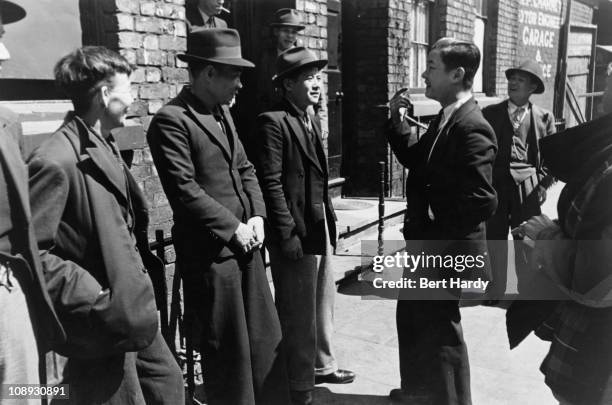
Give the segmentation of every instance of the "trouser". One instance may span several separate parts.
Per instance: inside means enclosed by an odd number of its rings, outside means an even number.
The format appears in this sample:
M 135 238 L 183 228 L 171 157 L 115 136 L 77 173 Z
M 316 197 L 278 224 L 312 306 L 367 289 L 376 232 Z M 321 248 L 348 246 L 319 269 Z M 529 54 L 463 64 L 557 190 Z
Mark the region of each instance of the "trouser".
M 275 297 L 283 334 L 283 340 L 287 355 L 290 390 L 301 391 L 312 390 L 314 386 L 314 376 L 330 374 L 338 368 L 332 348 L 335 287 L 331 258 L 332 254 L 331 244 L 327 235 L 325 255 L 305 254 L 300 260 L 292 260 L 285 257 L 278 246 L 273 243 L 269 245 L 270 262 L 275 290 Z
M 9 392 L 3 384 L 13 384 L 17 385 L 30 384 L 39 384 L 39 373 L 38 350 L 28 307 L 24 293 L 24 287 L 19 277 L 4 265 L 0 265 L 0 390 L 4 390 L 0 403 L 10 405 L 29 405 L 40 404 L 40 399 L 8 399 Z
M 246 405 L 259 404 L 289 404 L 289 392 L 283 354 L 281 347 L 281 330 L 261 256 L 259 252 L 237 257 L 218 258 L 215 263 L 204 263 L 196 258 L 196 252 L 184 252 L 177 244 L 177 258 L 184 281 L 186 304 L 191 306 L 202 323 L 203 333 L 201 346 L 204 383 L 208 404 Z M 180 256 L 183 252 L 191 256 Z
M 69 384 L 69 401 L 59 399 L 52 401 L 56 405 L 83 404 L 140 405 L 172 405 L 184 403 L 184 385 L 181 371 L 159 330 L 150 346 L 137 352 L 131 352 L 99 358 L 89 359 L 64 358 L 56 354 L 47 356 L 47 377 L 50 383 Z
M 406 393 L 426 398 L 428 404 L 443 405 L 471 405 L 470 376 L 468 354 L 462 331 L 458 300 L 435 301 L 437 300 L 423 301 L 398 300 L 396 316 L 398 335 L 401 387 Z
M 498 196 L 498 207 L 493 216 L 487 222 L 486 227 L 487 240 L 494 241 L 489 244 L 489 252 L 491 263 L 492 279 L 486 294 L 492 299 L 503 299 L 506 290 L 508 267 L 508 246 L 507 242 L 509 229 L 513 229 L 528 219 L 541 214 L 538 198 L 538 194 L 535 190 L 526 196 L 521 184 L 517 186 L 511 178 L 506 181 L 495 185 Z M 520 249 L 515 249 L 516 263 L 520 262 Z M 518 265 L 516 271 L 518 272 L 522 269 Z

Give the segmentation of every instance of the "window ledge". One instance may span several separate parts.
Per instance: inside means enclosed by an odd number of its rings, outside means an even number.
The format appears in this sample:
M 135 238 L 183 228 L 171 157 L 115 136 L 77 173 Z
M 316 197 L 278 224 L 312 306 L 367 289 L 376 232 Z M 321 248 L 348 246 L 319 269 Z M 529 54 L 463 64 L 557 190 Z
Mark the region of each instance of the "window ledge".
M 414 106 L 414 116 L 419 117 L 432 116 L 438 114 L 442 106 L 437 101 L 426 98 L 424 94 L 411 94 L 411 100 Z M 504 99 L 500 97 L 489 97 L 482 93 L 476 93 L 474 96 L 480 107 L 483 108 L 489 105 L 501 102 Z

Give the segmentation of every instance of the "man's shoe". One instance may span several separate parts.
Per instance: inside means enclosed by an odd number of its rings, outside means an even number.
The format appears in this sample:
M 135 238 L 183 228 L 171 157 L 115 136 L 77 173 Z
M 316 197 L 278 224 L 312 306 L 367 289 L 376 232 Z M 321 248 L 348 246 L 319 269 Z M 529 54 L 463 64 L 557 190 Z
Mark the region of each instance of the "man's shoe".
M 346 384 L 351 383 L 355 380 L 355 375 L 352 371 L 339 369 L 329 374 L 323 375 L 315 375 L 315 384 L 321 384 L 325 383 L 336 384 Z

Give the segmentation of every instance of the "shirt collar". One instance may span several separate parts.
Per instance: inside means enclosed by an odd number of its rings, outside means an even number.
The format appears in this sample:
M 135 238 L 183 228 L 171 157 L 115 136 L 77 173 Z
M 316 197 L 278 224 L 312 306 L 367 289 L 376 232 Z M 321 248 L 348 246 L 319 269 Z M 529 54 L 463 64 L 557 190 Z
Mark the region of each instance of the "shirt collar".
M 509 99 L 508 100 L 508 112 L 511 116 L 517 108 L 520 108 Z M 525 108 L 525 112 L 528 112 L 530 109 L 530 103 L 528 102 L 522 106 L 520 106 Z
M 204 23 L 207 23 L 211 16 L 207 15 L 202 9 L 198 8 L 198 10 L 202 17 Z M 214 17 L 213 15 L 212 17 Z
M 299 116 L 299 117 L 303 119 L 308 118 L 306 112 L 295 105 L 289 98 L 285 97 L 285 100 L 295 109 Z
M 464 104 L 472 98 L 472 94 L 468 93 L 453 103 L 445 107 L 443 110 L 442 120 L 439 128 L 442 128 L 448 121 L 454 112 L 456 111 Z

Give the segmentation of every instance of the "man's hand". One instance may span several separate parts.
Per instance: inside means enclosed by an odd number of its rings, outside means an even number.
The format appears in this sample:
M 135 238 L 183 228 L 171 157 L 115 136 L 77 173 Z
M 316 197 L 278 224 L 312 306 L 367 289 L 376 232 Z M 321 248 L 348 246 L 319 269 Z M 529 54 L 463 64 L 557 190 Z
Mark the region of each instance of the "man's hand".
M 265 238 L 264 223 L 263 218 L 259 216 L 249 218 L 247 225 L 251 227 L 254 233 L 255 239 L 258 245 L 255 247 L 260 247 L 263 243 Z
M 281 241 L 281 250 L 284 256 L 292 260 L 297 260 L 303 258 L 303 253 L 301 241 L 297 235 L 293 235 L 291 238 Z
M 547 196 L 546 188 L 540 185 L 538 185 L 536 189 L 538 194 L 538 197 L 539 205 L 543 205 L 546 200 Z
M 252 227 L 244 223 L 240 223 L 233 236 L 231 242 L 239 248 L 241 252 L 246 254 L 252 250 L 253 246 L 257 245 L 256 238 Z
M 412 104 L 409 98 L 406 87 L 397 91 L 390 101 L 389 104 L 391 115 L 392 122 L 394 126 L 399 126 L 403 119 L 403 115 L 408 111 L 412 110 Z

